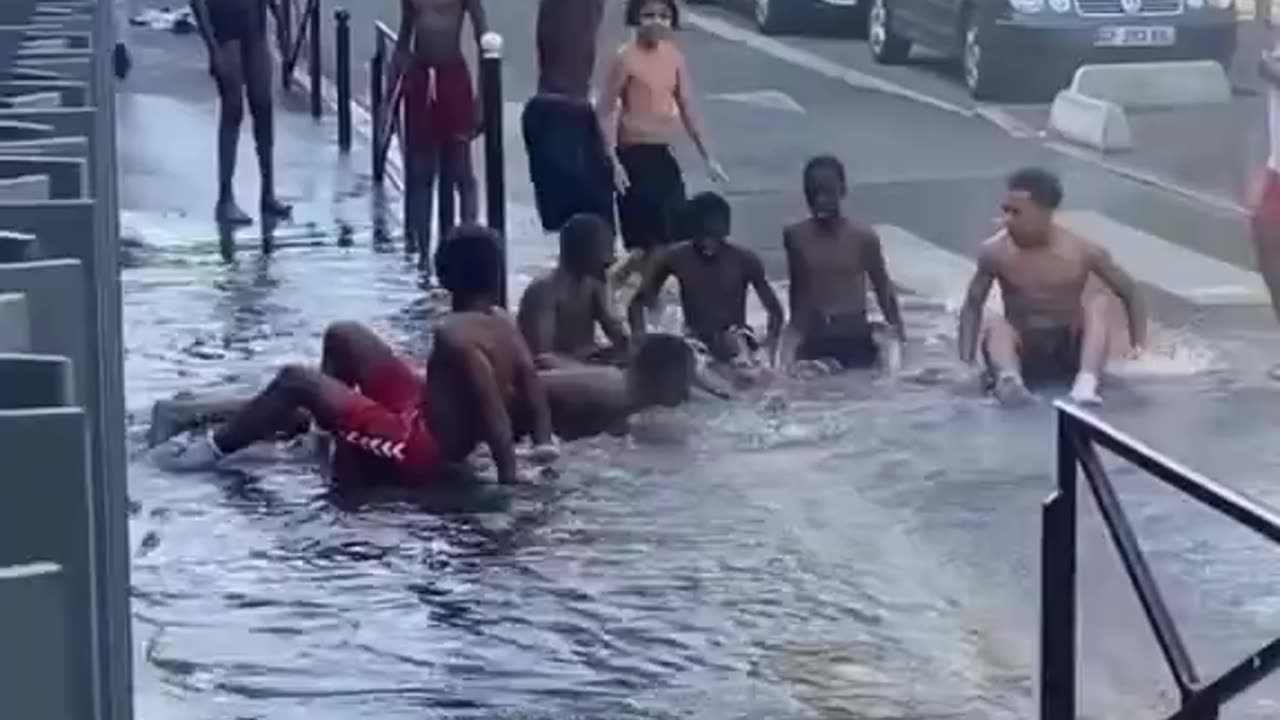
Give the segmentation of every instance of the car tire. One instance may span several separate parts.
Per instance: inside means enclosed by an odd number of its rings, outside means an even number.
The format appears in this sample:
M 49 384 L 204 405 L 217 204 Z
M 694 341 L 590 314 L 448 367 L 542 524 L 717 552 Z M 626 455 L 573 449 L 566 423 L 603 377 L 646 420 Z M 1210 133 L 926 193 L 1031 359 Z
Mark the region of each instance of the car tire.
M 979 100 L 989 100 L 998 99 L 1009 92 L 1008 84 L 1003 76 L 1006 67 L 1002 63 L 1003 59 L 985 46 L 990 26 L 984 22 L 981 13 L 971 7 L 964 15 L 961 49 L 961 66 L 964 83 L 972 98 Z
M 871 4 L 867 15 L 867 43 L 874 60 L 881 64 L 901 64 L 908 59 L 912 44 L 910 39 L 898 34 L 894 27 L 890 4 L 890 0 L 870 0 Z
M 786 34 L 794 30 L 797 22 L 795 7 L 797 0 L 752 0 L 754 19 L 759 32 L 767 36 Z

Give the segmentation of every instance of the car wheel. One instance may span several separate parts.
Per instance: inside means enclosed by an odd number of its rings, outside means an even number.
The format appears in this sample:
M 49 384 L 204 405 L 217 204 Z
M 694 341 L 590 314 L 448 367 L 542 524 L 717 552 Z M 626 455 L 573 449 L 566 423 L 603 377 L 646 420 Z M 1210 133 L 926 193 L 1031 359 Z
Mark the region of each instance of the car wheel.
M 910 53 L 911 41 L 897 33 L 894 28 L 888 0 L 873 0 L 867 18 L 867 41 L 873 57 L 880 64 L 898 64 L 906 61 Z
M 994 99 L 1006 91 L 1004 84 L 997 76 L 1001 71 L 1000 61 L 995 52 L 986 47 L 987 32 L 982 21 L 980 13 L 975 10 L 966 14 L 962 48 L 962 66 L 965 85 L 973 98 L 981 100 Z
M 792 11 L 787 9 L 794 6 L 796 0 L 753 0 L 754 8 L 754 16 L 757 27 L 762 34 L 769 35 L 778 35 L 791 31 L 793 22 Z

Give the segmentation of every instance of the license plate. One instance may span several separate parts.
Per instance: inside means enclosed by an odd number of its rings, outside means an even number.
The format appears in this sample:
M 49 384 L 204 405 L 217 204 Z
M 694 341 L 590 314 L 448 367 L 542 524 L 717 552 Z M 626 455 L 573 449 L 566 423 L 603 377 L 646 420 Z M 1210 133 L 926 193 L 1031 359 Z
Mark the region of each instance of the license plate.
M 1176 43 L 1176 29 L 1171 26 L 1105 26 L 1099 29 L 1095 42 L 1095 46 L 1102 47 L 1167 47 Z

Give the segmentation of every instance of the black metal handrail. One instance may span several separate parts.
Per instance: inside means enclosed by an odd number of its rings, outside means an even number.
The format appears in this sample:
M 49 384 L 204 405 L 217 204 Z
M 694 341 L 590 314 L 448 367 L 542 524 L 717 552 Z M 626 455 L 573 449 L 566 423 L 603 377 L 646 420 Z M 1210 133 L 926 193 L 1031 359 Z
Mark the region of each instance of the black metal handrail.
M 1077 481 L 1080 468 L 1083 473 L 1179 691 L 1180 707 L 1167 720 L 1215 720 L 1222 705 L 1261 680 L 1280 664 L 1280 638 L 1273 640 L 1211 682 L 1204 682 L 1198 674 L 1096 449 L 1098 445 L 1210 508 L 1280 544 L 1280 516 L 1256 502 L 1197 473 L 1070 404 L 1057 402 L 1057 490 L 1042 506 L 1040 720 L 1076 720 L 1076 628 Z
M 369 91 L 373 131 L 372 175 L 375 183 L 381 184 L 384 180 L 388 153 L 393 139 L 398 139 L 403 146 L 404 139 L 400 135 L 400 121 L 404 90 L 403 85 L 405 68 L 389 63 L 397 42 L 397 34 L 382 22 L 375 22 L 375 52 L 370 65 Z M 394 77 L 388 77 L 388 72 L 395 72 Z
M 311 112 L 314 117 L 319 117 L 322 113 L 321 78 L 321 56 L 322 52 L 320 20 L 320 0 L 308 0 L 295 27 L 293 20 L 298 11 L 298 0 L 268 0 L 268 6 L 275 20 L 278 49 L 281 57 L 281 82 L 284 89 L 290 89 L 294 71 L 301 56 L 304 42 L 310 40 L 307 54 Z

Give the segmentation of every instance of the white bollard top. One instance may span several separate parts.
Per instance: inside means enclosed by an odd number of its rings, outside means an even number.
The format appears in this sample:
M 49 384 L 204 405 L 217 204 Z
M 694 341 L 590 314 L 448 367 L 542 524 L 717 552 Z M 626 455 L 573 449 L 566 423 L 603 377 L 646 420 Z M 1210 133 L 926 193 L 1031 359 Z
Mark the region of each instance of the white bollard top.
M 488 31 L 480 38 L 480 46 L 483 56 L 488 57 L 500 57 L 502 53 L 503 43 L 502 35 L 492 31 Z

